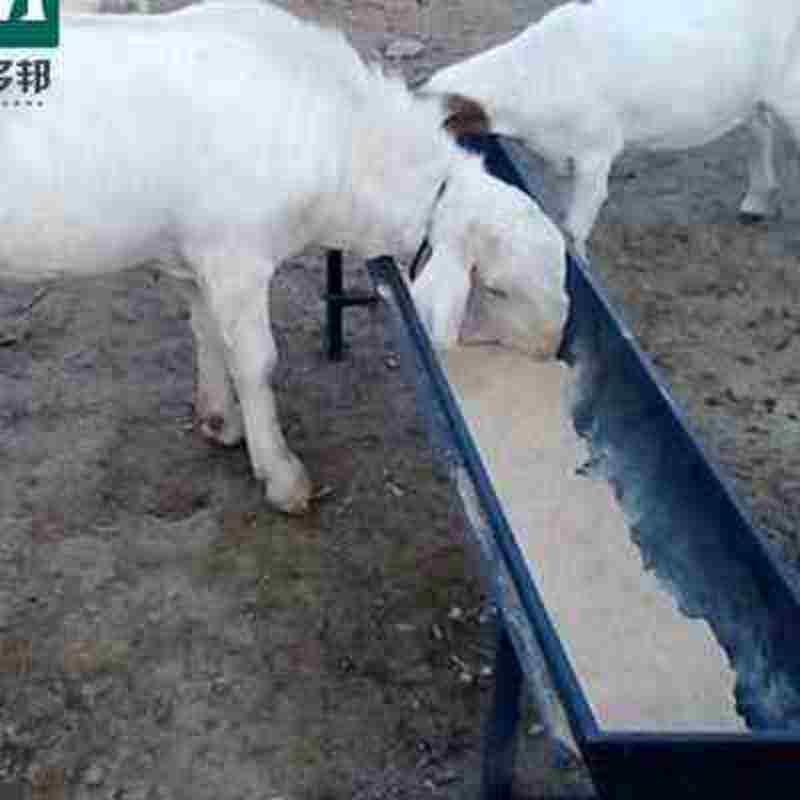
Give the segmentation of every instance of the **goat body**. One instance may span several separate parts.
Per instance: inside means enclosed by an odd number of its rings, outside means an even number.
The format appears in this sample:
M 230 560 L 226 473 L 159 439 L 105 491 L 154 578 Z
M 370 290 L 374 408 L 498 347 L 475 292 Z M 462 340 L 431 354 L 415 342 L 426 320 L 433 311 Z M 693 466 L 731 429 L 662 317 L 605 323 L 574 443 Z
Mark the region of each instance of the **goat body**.
M 201 4 L 165 16 L 65 16 L 52 86 L 41 106 L 12 109 L 0 121 L 4 191 L 0 206 L 0 278 L 34 281 L 70 275 L 94 275 L 150 263 L 175 276 L 189 301 L 197 355 L 196 413 L 206 436 L 228 445 L 246 438 L 254 474 L 265 481 L 268 500 L 288 512 L 305 509 L 311 488 L 303 466 L 286 444 L 278 422 L 269 379 L 277 358 L 266 299 L 272 274 L 280 262 L 312 245 L 346 247 L 364 256 L 408 253 L 428 232 L 434 256 L 413 291 L 422 316 L 441 347 L 456 342 L 474 269 L 510 290 L 514 303 L 527 309 L 527 347 L 541 356 L 553 354 L 566 313 L 563 239 L 527 196 L 487 176 L 480 159 L 461 150 L 443 128 L 445 110 L 439 101 L 417 99 L 400 83 L 365 65 L 344 38 L 259 2 Z
M 666 3 L 648 3 L 637 0 L 595 0 L 591 3 L 571 3 L 558 7 L 509 42 L 437 72 L 425 87 L 428 92 L 459 93 L 481 102 L 495 131 L 518 137 L 556 167 L 572 170 L 574 182 L 565 225 L 582 252 L 596 216 L 607 196 L 607 180 L 612 163 L 625 148 L 680 149 L 708 143 L 744 122 L 752 124 L 756 149 L 750 161 L 750 187 L 740 209 L 745 216 L 760 217 L 775 213 L 777 184 L 773 163 L 772 113 L 784 120 L 794 136 L 800 140 L 800 7 L 795 0 L 672 0 Z

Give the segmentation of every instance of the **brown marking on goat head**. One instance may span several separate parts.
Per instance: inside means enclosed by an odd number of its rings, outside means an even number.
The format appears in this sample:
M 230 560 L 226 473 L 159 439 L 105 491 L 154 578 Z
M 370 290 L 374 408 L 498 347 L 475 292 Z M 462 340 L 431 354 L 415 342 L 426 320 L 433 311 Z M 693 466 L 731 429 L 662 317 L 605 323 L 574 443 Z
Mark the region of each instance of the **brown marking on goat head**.
M 490 132 L 491 122 L 488 114 L 483 106 L 475 100 L 459 94 L 448 94 L 443 97 L 446 113 L 443 128 L 455 137 L 466 135 L 472 135 Z

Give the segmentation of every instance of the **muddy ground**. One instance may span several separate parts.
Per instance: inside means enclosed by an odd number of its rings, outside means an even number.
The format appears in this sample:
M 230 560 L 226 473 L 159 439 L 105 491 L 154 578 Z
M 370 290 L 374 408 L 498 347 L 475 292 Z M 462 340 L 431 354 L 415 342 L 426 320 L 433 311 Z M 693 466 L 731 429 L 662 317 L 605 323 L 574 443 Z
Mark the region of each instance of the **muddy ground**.
M 341 365 L 325 361 L 322 334 L 323 260 L 311 252 L 284 266 L 271 299 L 283 358 L 277 382 L 284 425 L 291 443 L 328 494 L 306 518 L 290 520 L 265 508 L 242 449 L 220 450 L 208 446 L 191 428 L 192 348 L 185 310 L 164 281 L 143 272 L 47 287 L 0 287 L 0 797 L 157 800 L 472 798 L 479 778 L 480 719 L 490 695 L 493 622 L 474 557 L 462 547 L 463 522 L 441 469 L 433 459 L 383 311 L 356 310 L 348 316 L 349 355 Z M 744 182 L 745 133 L 737 133 L 691 154 L 628 155 L 615 167 L 611 197 L 591 240 L 594 267 L 759 524 L 793 567 L 797 564 L 800 498 L 800 238 L 795 153 L 783 153 L 788 194 L 781 223 L 744 228 L 734 221 Z M 555 3 L 457 0 L 337 2 L 293 6 L 346 27 L 362 50 L 380 52 L 399 37 L 413 35 L 425 46 L 419 54 L 395 63 L 411 78 L 509 36 Z M 528 718 L 520 755 L 520 797 L 582 794 L 587 786 L 578 767 L 558 761 Z M 350 280 L 364 284 L 364 274 L 355 263 Z

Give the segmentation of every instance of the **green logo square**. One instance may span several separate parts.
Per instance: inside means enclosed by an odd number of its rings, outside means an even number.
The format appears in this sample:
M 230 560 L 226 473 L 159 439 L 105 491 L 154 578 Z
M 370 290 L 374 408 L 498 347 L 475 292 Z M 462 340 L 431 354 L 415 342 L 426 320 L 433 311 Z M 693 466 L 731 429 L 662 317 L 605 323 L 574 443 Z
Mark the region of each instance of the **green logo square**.
M 59 0 L 0 0 L 0 48 L 56 48 L 59 41 Z

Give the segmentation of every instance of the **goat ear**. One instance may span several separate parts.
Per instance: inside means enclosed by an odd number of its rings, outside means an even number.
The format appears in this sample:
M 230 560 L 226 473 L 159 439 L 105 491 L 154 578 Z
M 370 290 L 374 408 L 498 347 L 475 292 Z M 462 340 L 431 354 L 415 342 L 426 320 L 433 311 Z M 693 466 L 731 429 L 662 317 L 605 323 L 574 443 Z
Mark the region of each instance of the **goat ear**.
M 466 135 L 472 135 L 486 133 L 491 130 L 491 122 L 488 114 L 484 108 L 479 102 L 459 94 L 448 94 L 443 97 L 446 112 L 443 124 L 443 128 L 455 137 Z

